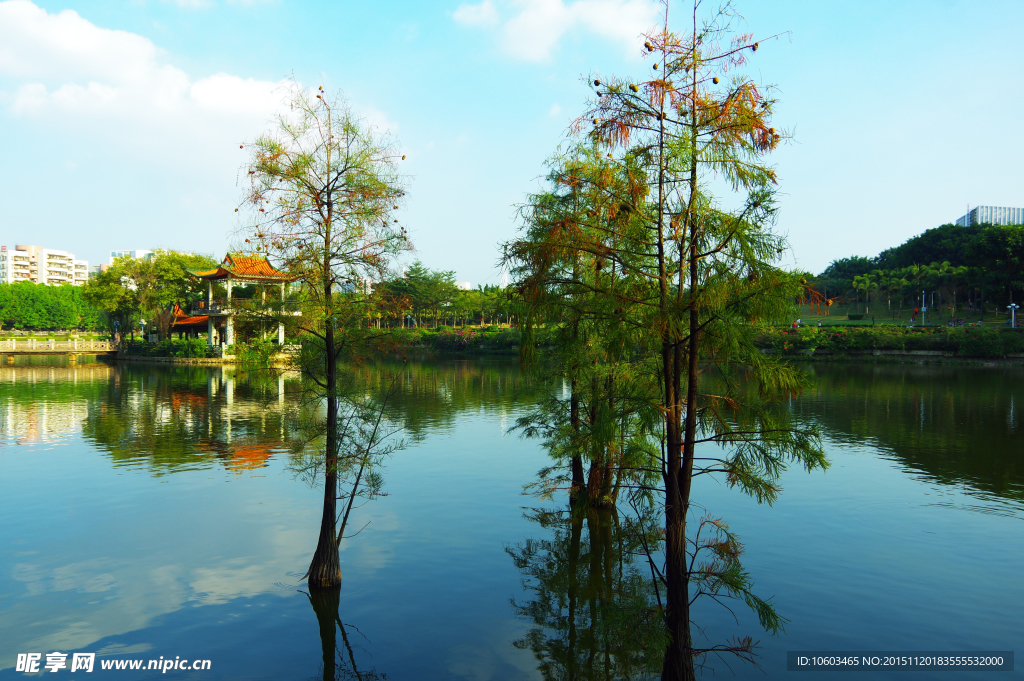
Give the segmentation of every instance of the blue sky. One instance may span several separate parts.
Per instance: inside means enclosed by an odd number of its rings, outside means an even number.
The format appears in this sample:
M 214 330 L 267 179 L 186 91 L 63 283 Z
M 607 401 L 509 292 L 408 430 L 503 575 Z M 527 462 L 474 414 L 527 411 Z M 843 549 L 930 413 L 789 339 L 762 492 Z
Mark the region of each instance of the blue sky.
M 395 134 L 406 154 L 411 183 L 405 216 L 419 259 L 434 269 L 454 269 L 460 282 L 497 283 L 498 244 L 516 234 L 515 205 L 538 186 L 544 161 L 564 138 L 568 120 L 582 111 L 588 91 L 580 77 L 592 72 L 625 76 L 647 73 L 639 54 L 640 32 L 656 23 L 660 4 L 646 0 L 516 0 L 333 2 L 274 0 L 36 0 L 5 0 L 0 5 L 0 241 L 65 248 L 94 263 L 106 261 L 110 249 L 167 248 L 222 254 L 231 241 L 241 189 L 236 181 L 245 158 L 238 145 L 263 131 L 280 103 L 283 79 L 341 90 L 368 121 Z M 791 239 L 786 263 L 819 272 L 832 259 L 852 254 L 870 255 L 963 214 L 968 204 L 1024 206 L 1022 118 L 1024 54 L 1019 42 L 1024 2 L 850 2 L 738 0 L 739 30 L 763 36 L 789 31 L 781 40 L 764 43 L 747 70 L 756 81 L 779 87 L 776 125 L 794 134 L 792 142 L 772 156 L 780 176 L 781 210 L 777 228 Z

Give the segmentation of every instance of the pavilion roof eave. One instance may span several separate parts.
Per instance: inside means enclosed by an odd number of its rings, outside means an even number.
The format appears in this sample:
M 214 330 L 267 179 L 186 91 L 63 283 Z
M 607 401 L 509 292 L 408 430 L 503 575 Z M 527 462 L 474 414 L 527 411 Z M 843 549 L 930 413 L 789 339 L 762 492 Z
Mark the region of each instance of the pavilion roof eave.
M 217 268 L 205 270 L 186 270 L 198 279 L 217 280 L 229 278 L 259 283 L 289 283 L 299 278 L 274 268 L 266 257 L 245 256 L 245 255 L 228 253 L 224 260 Z

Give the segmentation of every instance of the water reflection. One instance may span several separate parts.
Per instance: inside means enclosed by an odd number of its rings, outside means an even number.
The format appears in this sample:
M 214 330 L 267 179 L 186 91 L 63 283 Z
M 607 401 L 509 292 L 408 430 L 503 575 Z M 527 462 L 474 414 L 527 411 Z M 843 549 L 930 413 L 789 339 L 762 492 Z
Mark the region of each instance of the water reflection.
M 108 381 L 113 370 L 108 364 L 24 364 L 0 367 L 0 447 L 11 444 L 33 446 L 59 442 L 78 432 L 87 412 L 87 404 L 98 396 L 101 385 Z
M 380 673 L 357 660 L 356 648 L 365 653 L 357 643 L 354 648 L 351 636 L 362 636 L 356 628 L 343 622 L 339 614 L 340 598 L 340 587 L 320 589 L 312 588 L 306 594 L 316 615 L 319 629 L 322 657 L 320 678 L 324 681 L 339 681 L 349 679 L 357 679 L 361 681 L 374 681 L 386 679 L 386 674 Z M 341 636 L 340 645 L 338 639 L 339 632 Z
M 461 414 L 468 412 L 497 412 L 503 416 L 518 403 L 532 399 L 532 386 L 521 374 L 516 364 L 507 360 L 480 359 L 470 360 L 442 360 L 432 361 L 386 362 L 360 367 L 354 371 L 372 387 L 379 389 L 395 374 L 402 374 L 399 391 L 389 401 L 389 408 L 404 425 L 404 436 L 414 442 L 422 441 L 428 434 L 452 427 Z
M 534 625 L 526 635 L 513 643 L 517 648 L 530 650 L 538 662 L 538 668 L 545 679 L 641 679 L 659 673 L 664 642 L 657 600 L 636 522 L 622 520 L 614 509 L 590 509 L 584 515 L 538 509 L 529 515 L 549 538 L 528 540 L 506 550 L 523 576 L 523 587 L 530 595 L 528 600 L 513 600 L 513 611 Z M 647 542 L 657 541 L 648 535 Z
M 972 494 L 1024 502 L 1024 445 L 1020 411 L 1024 401 L 1024 372 L 1021 368 L 903 365 L 817 365 L 808 367 L 816 377 L 816 387 L 794 403 L 794 410 L 821 423 L 832 440 L 869 444 L 876 445 L 906 468 L 942 485 L 961 485 Z
M 155 476 L 181 471 L 204 469 L 219 463 L 234 473 L 265 467 L 275 453 L 284 452 L 291 436 L 287 396 L 289 388 L 283 373 L 257 377 L 239 376 L 232 368 L 158 367 L 123 363 L 115 369 L 95 399 L 89 401 L 86 416 L 82 424 L 83 435 L 107 453 L 115 467 L 146 468 Z

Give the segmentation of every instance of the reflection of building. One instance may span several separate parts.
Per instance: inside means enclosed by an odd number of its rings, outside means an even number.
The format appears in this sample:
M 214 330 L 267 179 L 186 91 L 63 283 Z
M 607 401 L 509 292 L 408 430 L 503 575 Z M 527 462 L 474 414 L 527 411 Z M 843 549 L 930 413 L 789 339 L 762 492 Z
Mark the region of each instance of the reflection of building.
M 977 206 L 958 219 L 955 224 L 959 226 L 969 226 L 981 224 L 1008 225 L 1008 224 L 1019 225 L 1024 224 L 1024 208 L 985 206 Z
M 189 316 L 182 319 L 182 324 L 193 327 L 205 321 L 209 345 L 216 345 L 221 338 L 226 345 L 234 344 L 234 320 L 239 315 L 262 312 L 268 315 L 299 314 L 286 298 L 287 286 L 297 278 L 273 267 L 266 257 L 228 254 L 217 268 L 206 270 L 188 270 L 191 275 L 207 283 L 207 298 L 193 306 Z M 255 298 L 246 301 L 231 297 L 234 286 L 251 286 L 259 288 L 260 297 L 258 307 Z M 213 282 L 224 282 L 227 297 L 221 299 L 214 298 Z M 280 296 L 276 303 L 272 299 L 268 306 L 267 287 L 280 288 Z M 278 345 L 284 345 L 284 325 L 278 322 Z
M 45 400 L 18 398 L 24 393 L 17 390 L 18 385 L 45 383 L 57 385 L 107 379 L 112 371 L 111 366 L 104 364 L 76 366 L 43 365 L 39 366 L 12 366 L 0 367 L 0 392 L 4 397 L 0 402 L 0 435 L 13 439 L 19 444 L 27 444 L 57 440 L 79 432 L 83 421 L 89 413 L 86 399 L 82 397 Z
M 29 245 L 16 245 L 13 251 L 4 246 L 0 246 L 0 282 L 9 283 L 28 281 L 50 285 L 68 284 L 82 285 L 88 280 L 88 261 L 75 259 L 74 254 L 66 251 Z

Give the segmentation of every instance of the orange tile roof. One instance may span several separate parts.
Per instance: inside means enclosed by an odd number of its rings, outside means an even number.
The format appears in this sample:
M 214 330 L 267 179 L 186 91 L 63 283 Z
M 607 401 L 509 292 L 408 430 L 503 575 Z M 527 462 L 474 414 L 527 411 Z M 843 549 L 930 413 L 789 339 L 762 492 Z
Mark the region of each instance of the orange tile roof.
M 208 322 L 209 316 L 186 316 L 182 317 L 176 317 L 172 322 L 172 326 L 199 324 L 205 324 Z
M 205 270 L 188 270 L 191 274 L 199 278 L 212 279 L 222 279 L 231 276 L 235 278 L 258 280 L 293 281 L 297 278 L 273 267 L 266 256 L 256 256 L 228 253 L 220 266 L 215 269 Z
M 201 316 L 189 316 L 183 311 L 177 303 L 174 303 L 173 312 L 172 326 L 181 325 L 202 324 L 207 323 L 209 317 L 205 315 Z

